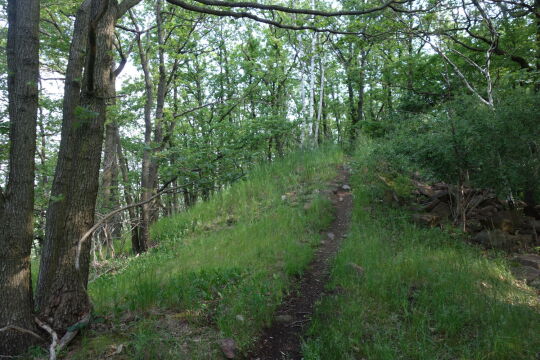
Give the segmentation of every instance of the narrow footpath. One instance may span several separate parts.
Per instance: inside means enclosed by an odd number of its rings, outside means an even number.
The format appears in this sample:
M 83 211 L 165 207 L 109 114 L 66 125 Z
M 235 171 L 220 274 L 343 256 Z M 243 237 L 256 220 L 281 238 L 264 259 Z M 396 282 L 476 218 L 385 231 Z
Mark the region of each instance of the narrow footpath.
M 316 252 L 314 259 L 299 279 L 294 291 L 285 299 L 276 312 L 273 323 L 270 327 L 265 329 L 259 341 L 255 346 L 253 352 L 246 358 L 252 360 L 291 360 L 302 359 L 301 342 L 304 334 L 310 323 L 316 301 L 321 298 L 325 290 L 325 286 L 329 279 L 331 262 L 349 228 L 350 217 L 352 209 L 352 197 L 348 183 L 349 173 L 345 167 L 341 167 L 340 172 L 333 184 L 333 190 L 330 194 L 335 210 L 335 218 L 328 229 L 324 231 L 325 236 Z

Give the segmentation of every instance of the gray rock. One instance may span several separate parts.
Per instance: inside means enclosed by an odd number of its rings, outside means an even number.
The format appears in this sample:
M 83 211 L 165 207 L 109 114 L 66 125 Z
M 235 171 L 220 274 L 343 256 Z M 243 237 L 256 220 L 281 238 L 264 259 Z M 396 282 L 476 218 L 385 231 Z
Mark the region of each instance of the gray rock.
M 512 274 L 516 277 L 516 279 L 524 281 L 528 284 L 530 284 L 536 282 L 539 278 L 540 280 L 540 270 L 537 269 L 529 266 L 521 266 L 519 267 L 515 267 L 511 269 Z
M 432 214 L 413 214 L 412 219 L 413 222 L 418 225 L 423 226 L 430 227 L 434 227 L 440 224 L 440 220 L 441 220 L 439 216 Z
M 483 231 L 477 234 L 473 237 L 473 241 L 487 247 L 501 249 L 507 249 L 511 248 L 512 244 L 512 239 L 506 234 L 499 229 L 491 231 Z
M 345 184 L 340 187 L 345 191 L 350 191 L 351 189 L 351 187 L 347 184 Z
M 540 270 L 540 256 L 535 254 L 522 254 L 524 255 L 519 255 L 514 258 L 514 260 L 522 265 L 527 266 L 529 266 Z

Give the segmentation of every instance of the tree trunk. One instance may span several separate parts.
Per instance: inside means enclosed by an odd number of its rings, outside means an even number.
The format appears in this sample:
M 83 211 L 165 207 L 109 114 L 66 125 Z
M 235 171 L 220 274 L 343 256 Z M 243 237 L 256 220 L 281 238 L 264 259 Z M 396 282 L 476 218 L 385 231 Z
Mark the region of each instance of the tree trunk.
M 132 195 L 132 190 L 131 183 L 129 179 L 129 171 L 127 161 L 123 153 L 122 148 L 120 140 L 119 130 L 117 126 L 115 135 L 117 146 L 118 157 L 122 178 L 124 185 L 124 197 L 125 201 L 128 206 L 134 203 Z M 138 219 L 135 208 L 132 207 L 128 209 L 129 220 L 130 218 L 131 236 L 132 248 L 134 253 L 140 253 L 139 244 L 139 234 Z
M 353 87 L 352 76 L 350 73 L 351 69 L 347 69 L 347 85 L 348 95 L 349 113 L 351 126 L 350 131 L 350 139 L 351 143 L 355 141 L 356 135 L 357 120 L 354 99 L 354 91 Z
M 319 63 L 320 67 L 320 78 L 319 99 L 317 117 L 314 129 L 314 135 L 315 141 L 317 145 L 321 143 L 321 137 L 319 133 L 319 129 L 323 114 L 324 96 L 325 76 L 325 72 L 324 65 L 321 58 Z
M 79 270 L 75 267 L 77 247 L 80 238 L 94 224 L 94 216 L 99 180 L 99 174 L 107 101 L 110 97 L 110 83 L 112 79 L 112 56 L 114 29 L 118 13 L 118 3 L 114 0 L 86 0 L 81 6 L 77 13 L 65 81 L 61 142 L 48 211 L 45 240 L 40 268 L 36 300 L 40 314 L 54 329 L 62 333 L 90 310 L 90 303 L 86 290 L 88 278 L 90 242 L 85 242 L 82 247 Z
M 364 103 L 365 81 L 365 68 L 364 70 L 367 55 L 365 50 L 362 50 L 361 53 L 360 65 L 358 83 L 358 96 L 355 121 L 351 128 L 351 143 L 354 143 L 359 133 L 359 128 L 364 118 Z
M 116 129 L 118 126 L 114 121 L 107 123 L 105 131 L 105 144 L 103 165 L 102 182 L 101 184 L 103 200 L 101 211 L 106 214 L 119 207 L 118 186 L 118 181 L 119 169 L 116 138 Z M 105 238 L 107 245 L 107 252 L 111 250 L 113 239 L 121 237 L 121 226 L 120 215 L 111 217 L 104 225 L 105 233 Z
M 159 71 L 159 78 L 157 88 L 155 118 L 154 124 L 152 124 L 152 113 L 151 109 L 153 105 L 153 84 L 147 58 L 139 36 L 137 40 L 145 81 L 145 92 L 146 96 L 145 107 L 145 148 L 143 156 L 141 183 L 143 201 L 147 200 L 153 196 L 157 187 L 158 181 L 158 169 L 159 165 L 157 160 L 156 153 L 162 150 L 163 134 L 163 120 L 165 100 L 167 89 L 167 78 L 165 69 L 164 40 L 161 9 L 162 1 L 158 0 L 156 4 L 156 12 L 158 39 Z M 139 252 L 143 252 L 147 250 L 150 242 L 150 227 L 153 222 L 157 220 L 158 211 L 155 201 L 150 201 L 142 206 L 141 213 L 139 235 Z
M 7 72 L 8 76 L 8 104 L 10 127 L 9 131 L 10 145 L 8 182 L 4 193 L 0 190 L 0 280 L 0 328 L 15 326 L 28 330 L 34 330 L 32 290 L 30 264 L 30 255 L 33 238 L 33 221 L 36 131 L 38 99 L 39 57 L 39 0 L 8 0 Z M 35 338 L 17 330 L 0 331 L 0 354 L 7 356 L 18 355 L 35 342 Z

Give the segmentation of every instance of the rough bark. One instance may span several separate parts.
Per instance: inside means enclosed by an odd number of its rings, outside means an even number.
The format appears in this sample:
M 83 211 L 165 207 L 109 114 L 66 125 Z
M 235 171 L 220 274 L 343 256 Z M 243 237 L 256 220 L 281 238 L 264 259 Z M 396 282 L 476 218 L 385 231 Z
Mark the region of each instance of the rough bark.
M 8 327 L 18 327 L 22 329 L 33 331 L 35 327 L 33 320 L 33 307 L 30 262 L 30 255 L 33 237 L 33 220 L 36 132 L 38 100 L 39 46 L 39 0 L 8 0 L 8 25 L 7 54 L 8 78 L 8 104 L 10 127 L 9 131 L 10 143 L 8 183 L 4 194 L 0 189 L 0 266 L 0 329 L 0 354 L 8 356 L 20 354 L 36 340 L 28 334 Z
M 38 282 L 36 301 L 42 319 L 46 321 L 58 332 L 65 332 L 69 326 L 77 322 L 90 311 L 90 303 L 86 290 L 88 278 L 90 243 L 86 242 L 82 250 L 80 270 L 75 269 L 76 255 L 78 240 L 93 224 L 99 180 L 99 173 L 107 102 L 110 98 L 109 90 L 112 79 L 112 52 L 114 29 L 118 12 L 118 3 L 114 0 L 86 0 L 79 8 L 76 17 L 65 82 L 63 109 L 63 117 L 60 148 L 47 216 L 46 232 Z

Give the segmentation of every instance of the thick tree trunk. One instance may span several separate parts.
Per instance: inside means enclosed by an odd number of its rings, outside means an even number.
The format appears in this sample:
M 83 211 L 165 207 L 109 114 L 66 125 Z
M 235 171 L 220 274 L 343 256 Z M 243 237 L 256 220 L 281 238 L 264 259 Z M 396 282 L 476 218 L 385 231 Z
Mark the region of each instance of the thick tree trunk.
M 0 333 L 0 354 L 6 356 L 17 355 L 37 340 L 28 334 L 17 330 L 6 328 L 12 326 L 34 331 L 32 288 L 31 284 L 30 255 L 33 238 L 33 220 L 36 132 L 38 98 L 39 56 L 39 0 L 8 0 L 8 27 L 7 52 L 8 80 L 8 103 L 10 127 L 9 133 L 10 143 L 8 183 L 4 194 L 0 189 L 0 267 L 0 328 L 5 328 Z
M 113 78 L 111 69 L 114 28 L 118 13 L 118 3 L 114 0 L 86 0 L 81 6 L 77 13 L 66 75 L 60 148 L 47 217 L 46 233 L 39 275 L 36 300 L 41 317 L 58 331 L 63 332 L 90 311 L 90 304 L 86 289 L 88 277 L 90 242 L 85 242 L 82 247 L 79 270 L 75 267 L 77 247 L 80 238 L 93 224 L 99 180 L 99 174 L 107 101 L 110 97 L 110 83 Z M 85 70 L 82 77 L 83 65 Z

